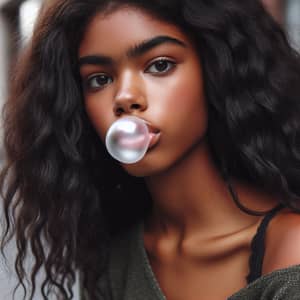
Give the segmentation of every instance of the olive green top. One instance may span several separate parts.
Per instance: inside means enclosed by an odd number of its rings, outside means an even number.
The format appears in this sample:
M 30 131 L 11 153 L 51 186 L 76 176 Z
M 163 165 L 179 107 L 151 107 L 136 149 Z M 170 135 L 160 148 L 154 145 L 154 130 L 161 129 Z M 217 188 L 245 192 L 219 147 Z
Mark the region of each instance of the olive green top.
M 167 300 L 160 288 L 150 265 L 144 246 L 143 240 L 142 225 L 140 224 L 120 237 L 115 239 L 111 246 L 110 257 L 108 271 L 99 281 L 97 289 L 97 299 L 92 300 Z M 296 265 L 285 269 L 278 270 L 262 276 L 233 295 L 228 295 L 228 300 L 300 300 L 300 265 Z M 82 290 L 81 300 L 90 300 L 86 293 Z

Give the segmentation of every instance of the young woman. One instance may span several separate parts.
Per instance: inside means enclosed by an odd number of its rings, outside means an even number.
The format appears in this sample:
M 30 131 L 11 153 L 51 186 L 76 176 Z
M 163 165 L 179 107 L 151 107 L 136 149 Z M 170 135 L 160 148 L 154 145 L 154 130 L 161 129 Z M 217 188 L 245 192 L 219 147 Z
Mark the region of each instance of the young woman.
M 51 0 L 46 4 L 38 21 L 31 43 L 18 63 L 5 113 L 5 142 L 8 155 L 7 168 L 1 173 L 6 223 L 3 245 L 14 234 L 19 248 L 15 267 L 21 283 L 25 280 L 24 257 L 30 249 L 36 260 L 30 275 L 34 293 L 36 273 L 44 266 L 47 275 L 41 288 L 45 299 L 52 288 L 64 299 L 71 299 L 76 269 L 80 273 L 83 299 L 146 300 L 297 299 L 300 289 L 300 218 L 298 214 L 300 201 L 300 101 L 300 63 L 298 54 L 291 49 L 282 30 L 265 11 L 258 0 L 168 0 L 143 1 L 139 0 Z M 141 161 L 131 164 L 119 163 L 108 154 L 104 142 L 108 130 L 114 122 L 126 116 L 136 116 L 146 121 L 152 132 L 151 146 Z

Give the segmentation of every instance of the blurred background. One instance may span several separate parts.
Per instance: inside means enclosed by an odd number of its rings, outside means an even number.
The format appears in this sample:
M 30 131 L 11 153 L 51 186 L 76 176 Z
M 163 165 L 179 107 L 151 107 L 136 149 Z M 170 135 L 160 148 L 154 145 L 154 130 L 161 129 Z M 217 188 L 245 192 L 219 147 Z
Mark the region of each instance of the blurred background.
M 24 47 L 31 36 L 35 21 L 41 7 L 43 0 L 0 0 L 0 110 L 7 97 L 7 88 L 9 84 L 10 72 L 12 65 L 16 58 L 20 50 Z M 270 13 L 278 23 L 280 23 L 288 34 L 291 45 L 298 51 L 300 51 L 300 0 L 261 0 Z M 8 257 L 8 264 L 6 265 L 0 256 L 0 300 L 9 300 L 13 299 L 13 289 L 17 283 L 16 276 L 12 271 L 14 258 L 16 252 L 14 242 L 12 242 L 7 249 L 6 253 Z M 0 164 L 2 165 L 5 157 L 0 138 Z M 22 287 L 16 291 L 15 299 L 22 299 L 23 295 Z M 74 287 L 75 299 L 79 299 L 78 294 L 78 285 Z M 43 299 L 38 292 L 33 300 Z M 31 259 L 28 257 L 28 268 L 31 264 Z M 41 281 L 42 273 L 39 278 Z M 0 137 L 1 139 L 1 129 L 0 131 Z

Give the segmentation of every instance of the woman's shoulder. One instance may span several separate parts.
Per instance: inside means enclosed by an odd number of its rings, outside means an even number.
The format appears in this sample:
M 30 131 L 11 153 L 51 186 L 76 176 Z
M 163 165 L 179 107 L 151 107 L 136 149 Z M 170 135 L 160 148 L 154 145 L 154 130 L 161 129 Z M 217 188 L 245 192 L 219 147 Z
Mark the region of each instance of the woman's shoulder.
M 267 229 L 264 244 L 265 250 L 263 259 L 262 276 L 230 297 L 229 300 L 249 299 L 259 299 L 263 300 L 270 299 L 276 299 L 280 300 L 291 299 L 299 299 L 300 291 L 300 214 L 292 211 L 288 207 L 280 210 L 270 222 Z
M 295 213 L 289 209 L 285 208 L 279 212 L 274 219 L 273 218 L 269 225 L 266 233 L 265 248 L 265 252 L 262 269 L 262 274 L 264 275 L 272 272 L 278 270 L 290 267 L 296 265 L 300 264 L 300 213 Z

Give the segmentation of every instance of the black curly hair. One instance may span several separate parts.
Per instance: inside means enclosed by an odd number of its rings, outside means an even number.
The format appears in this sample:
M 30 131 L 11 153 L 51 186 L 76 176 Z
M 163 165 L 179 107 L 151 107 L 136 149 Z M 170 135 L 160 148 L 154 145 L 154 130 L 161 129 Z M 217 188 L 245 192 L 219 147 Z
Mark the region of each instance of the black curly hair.
M 143 179 L 130 176 L 109 156 L 86 115 L 78 67 L 78 49 L 86 28 L 92 17 L 99 12 L 109 13 L 123 5 L 131 5 L 149 13 L 159 19 L 174 24 L 193 37 L 202 62 L 209 120 L 208 137 L 215 161 L 228 184 L 235 201 L 239 203 L 230 183 L 232 178 L 237 178 L 280 196 L 282 203 L 298 211 L 300 192 L 300 56 L 291 48 L 283 31 L 257 0 L 51 0 L 46 2 L 40 15 L 31 41 L 16 65 L 10 96 L 4 111 L 4 136 L 7 155 L 7 163 L 1 174 L 1 190 L 4 201 L 5 223 L 1 248 L 3 250 L 8 241 L 15 235 L 18 250 L 15 265 L 19 280 L 25 291 L 26 298 L 24 259 L 29 250 L 36 259 L 30 274 L 31 287 L 30 300 L 36 288 L 35 279 L 38 271 L 44 266 L 46 277 L 41 288 L 44 299 L 52 288 L 64 299 L 73 299 L 72 289 L 78 269 L 84 276 L 83 284 L 92 299 L 96 299 L 95 292 L 98 278 L 106 269 L 109 239 L 144 218 L 151 209 L 151 198 Z M 239 204 L 247 213 L 251 212 Z

